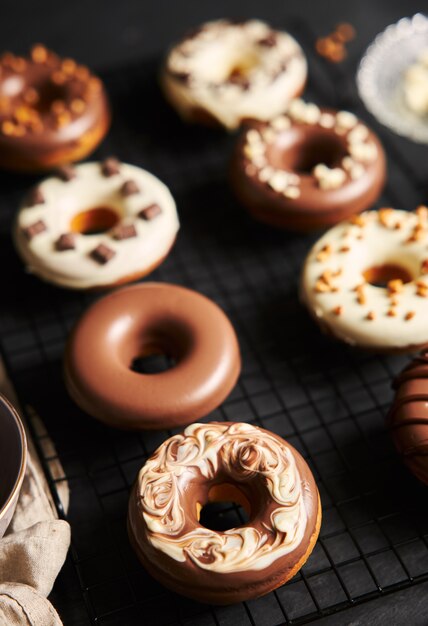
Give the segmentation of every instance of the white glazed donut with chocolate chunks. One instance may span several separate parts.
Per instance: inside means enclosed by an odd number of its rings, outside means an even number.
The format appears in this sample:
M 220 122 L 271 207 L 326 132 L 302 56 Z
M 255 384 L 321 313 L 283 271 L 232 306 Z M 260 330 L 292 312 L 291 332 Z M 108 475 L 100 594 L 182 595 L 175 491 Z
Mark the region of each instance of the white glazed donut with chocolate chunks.
M 29 193 L 17 215 L 14 231 L 15 244 L 29 271 L 46 281 L 71 289 L 98 289 L 135 280 L 147 274 L 158 266 L 167 255 L 175 240 L 179 225 L 175 202 L 166 186 L 152 174 L 138 167 L 120 162 L 116 159 L 110 158 L 102 162 L 87 163 L 76 166 L 65 166 L 59 169 L 57 175 L 46 179 Z
M 158 580 L 175 591 L 204 602 L 220 604 L 243 601 L 266 594 L 290 579 L 303 565 L 313 548 L 319 533 L 321 514 L 319 495 L 312 473 L 304 460 L 295 449 L 275 434 L 246 423 L 213 423 L 204 424 L 195 423 L 163 443 L 141 469 L 130 498 L 128 524 L 130 540 L 144 566 Z M 232 500 L 242 505 L 249 515 L 249 522 L 222 532 L 211 530 L 199 523 L 201 509 L 209 502 Z
M 238 128 L 244 120 L 268 120 L 283 112 L 291 99 L 303 91 L 307 75 L 307 64 L 302 50 L 294 38 L 287 33 L 273 30 L 270 26 L 258 20 L 235 22 L 223 19 L 204 24 L 171 49 L 162 68 L 161 82 L 167 98 L 183 118 L 189 121 L 221 125 L 229 129 Z
M 388 208 L 363 213 L 337 225 L 326 233 L 314 246 L 305 261 L 301 283 L 302 299 L 323 330 L 351 345 L 382 352 L 407 352 L 417 350 L 428 344 L 428 207 L 421 206 L 414 212 L 410 212 Z

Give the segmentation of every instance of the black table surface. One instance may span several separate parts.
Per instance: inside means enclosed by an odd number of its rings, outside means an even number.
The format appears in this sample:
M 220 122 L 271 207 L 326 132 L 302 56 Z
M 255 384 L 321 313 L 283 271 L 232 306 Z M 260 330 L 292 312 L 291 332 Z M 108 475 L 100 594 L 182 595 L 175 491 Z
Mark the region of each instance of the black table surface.
M 339 21 L 349 21 L 357 29 L 357 39 L 350 47 L 350 54 L 343 66 L 353 73 L 364 50 L 377 33 L 399 18 L 426 9 L 426 3 L 409 0 L 362 0 L 350 2 L 335 0 L 324 2 L 317 0 L 289 0 L 285 2 L 277 0 L 215 0 L 189 0 L 178 2 L 162 0 L 74 0 L 67 2 L 42 0 L 22 2 L 3 0 L 0 7 L 0 39 L 2 48 L 22 53 L 34 42 L 42 42 L 63 55 L 74 57 L 94 69 L 102 72 L 160 56 L 167 46 L 188 28 L 208 19 L 223 17 L 259 17 L 276 25 L 279 12 L 283 23 L 284 14 L 304 19 L 318 35 L 327 34 Z M 428 583 L 424 583 L 349 609 L 336 615 L 321 619 L 316 623 L 327 624 L 428 624 Z M 70 589 L 62 589 L 60 581 L 55 587 L 52 597 L 53 602 L 59 606 L 66 626 L 75 626 L 89 623 L 80 610 L 73 609 L 76 598 Z M 414 147 L 408 142 L 403 142 L 404 150 L 412 151 Z M 140 107 L 144 116 L 144 101 Z

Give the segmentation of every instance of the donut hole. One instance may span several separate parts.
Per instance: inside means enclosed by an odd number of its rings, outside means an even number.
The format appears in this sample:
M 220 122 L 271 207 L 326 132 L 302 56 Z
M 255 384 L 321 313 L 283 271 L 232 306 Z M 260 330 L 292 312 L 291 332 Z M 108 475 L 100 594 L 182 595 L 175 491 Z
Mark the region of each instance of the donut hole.
M 158 374 L 173 368 L 176 364 L 176 359 L 171 355 L 166 353 L 162 347 L 154 345 L 153 346 L 147 347 L 144 353 L 133 358 L 130 365 L 130 369 L 136 373 L 145 374 Z
M 215 485 L 211 487 L 208 493 L 208 502 L 201 506 L 199 503 L 197 514 L 200 524 L 206 528 L 217 531 L 224 531 L 249 522 L 250 520 L 251 506 L 246 496 L 235 484 L 224 483 L 219 485 Z
M 290 170 L 302 175 L 311 175 L 314 167 L 321 163 L 331 168 L 340 166 L 343 158 L 348 154 L 343 138 L 321 128 L 311 127 L 310 131 L 303 127 L 296 127 L 280 134 L 275 142 L 268 146 L 266 153 L 268 161 L 276 169 Z
M 386 264 L 375 265 L 370 267 L 363 272 L 364 279 L 370 284 L 377 287 L 385 288 L 390 281 L 395 280 L 400 280 L 404 283 L 408 283 L 412 281 L 413 277 L 410 271 L 406 268 L 400 265 L 391 263 L 384 263 Z
M 259 64 L 259 59 L 257 55 L 253 54 L 249 50 L 248 54 L 239 57 L 234 60 L 230 65 L 227 73 L 225 79 L 226 81 L 231 82 L 238 81 L 243 78 L 247 77 L 252 70 Z
M 42 115 L 50 112 L 53 102 L 66 102 L 69 98 L 68 92 L 63 85 L 58 85 L 47 80 L 40 80 L 40 81 L 30 86 L 37 92 L 38 98 L 37 102 L 33 107 Z
M 77 213 L 72 219 L 70 225 L 70 231 L 84 235 L 93 235 L 105 233 L 113 228 L 119 221 L 119 216 L 113 209 L 106 207 L 97 207 Z

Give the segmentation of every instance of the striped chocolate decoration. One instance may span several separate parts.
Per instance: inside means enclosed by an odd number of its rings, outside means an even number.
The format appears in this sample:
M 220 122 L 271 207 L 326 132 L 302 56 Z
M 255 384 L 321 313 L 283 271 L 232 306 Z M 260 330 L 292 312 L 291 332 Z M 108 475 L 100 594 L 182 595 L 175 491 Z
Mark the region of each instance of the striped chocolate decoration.
M 402 372 L 394 382 L 394 388 L 396 392 L 395 398 L 387 418 L 387 424 L 396 448 L 403 461 L 417 478 L 428 485 L 428 348 L 421 352 Z

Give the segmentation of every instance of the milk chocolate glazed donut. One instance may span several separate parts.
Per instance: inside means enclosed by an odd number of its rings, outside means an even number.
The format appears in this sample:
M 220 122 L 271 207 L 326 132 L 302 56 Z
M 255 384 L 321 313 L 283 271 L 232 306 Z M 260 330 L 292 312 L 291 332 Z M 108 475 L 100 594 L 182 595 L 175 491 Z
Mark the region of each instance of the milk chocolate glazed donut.
M 84 66 L 78 65 L 73 59 L 62 59 L 41 45 L 37 45 L 32 48 L 29 58 L 19 57 L 7 52 L 0 59 L 0 167 L 14 170 L 37 171 L 82 159 L 92 152 L 105 136 L 110 125 L 110 111 L 103 83 Z
M 65 381 L 70 395 L 83 410 L 107 424 L 127 429 L 157 429 L 183 426 L 207 414 L 219 406 L 234 387 L 240 371 L 239 347 L 233 327 L 223 311 L 213 302 L 197 292 L 175 285 L 156 283 L 146 283 L 117 290 L 92 305 L 78 322 L 68 342 L 65 357 Z M 142 374 L 131 370 L 133 359 L 162 352 L 175 360 L 175 365 L 169 370 L 156 374 Z
M 189 425 L 182 434 L 176 435 L 163 443 L 142 468 L 130 497 L 128 523 L 130 541 L 146 569 L 163 584 L 175 591 L 200 601 L 218 604 L 227 604 L 251 599 L 266 594 L 289 580 L 302 566 L 310 555 L 319 533 L 321 512 L 318 490 L 311 472 L 305 461 L 295 449 L 275 434 L 246 423 L 214 423 Z M 248 511 L 249 523 L 221 532 L 210 530 L 199 523 L 200 511 L 207 502 L 234 499 Z
M 395 398 L 387 419 L 387 424 L 397 451 L 408 468 L 419 480 L 428 485 L 428 349 L 426 349 L 411 362 L 395 380 L 394 385 L 396 392 Z

